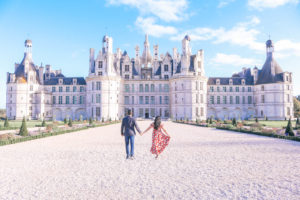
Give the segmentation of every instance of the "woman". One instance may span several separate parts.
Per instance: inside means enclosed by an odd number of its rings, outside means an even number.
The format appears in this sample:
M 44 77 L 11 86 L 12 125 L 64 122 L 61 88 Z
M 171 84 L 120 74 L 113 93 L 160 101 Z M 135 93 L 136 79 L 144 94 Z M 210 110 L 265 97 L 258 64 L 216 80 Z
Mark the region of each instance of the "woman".
M 142 135 L 148 131 L 152 128 L 153 128 L 152 138 L 152 142 L 151 153 L 156 155 L 155 159 L 156 158 L 158 158 L 159 154 L 162 153 L 162 152 L 168 144 L 170 140 L 170 137 L 166 130 L 163 128 L 163 124 L 161 124 L 161 120 L 160 116 L 157 116 L 154 121 L 154 123 L 150 123 L 152 124 L 140 135 Z

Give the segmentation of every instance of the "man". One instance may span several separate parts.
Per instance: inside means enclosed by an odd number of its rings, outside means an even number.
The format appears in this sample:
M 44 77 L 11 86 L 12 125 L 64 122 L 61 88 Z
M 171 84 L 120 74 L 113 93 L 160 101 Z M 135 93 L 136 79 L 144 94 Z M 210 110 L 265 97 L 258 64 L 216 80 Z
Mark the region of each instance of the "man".
M 121 128 L 121 135 L 124 136 L 125 136 L 126 154 L 127 154 L 126 159 L 134 159 L 134 144 L 135 132 L 135 128 L 141 135 L 141 131 L 138 126 L 135 120 L 132 116 L 131 110 L 128 110 L 128 114 L 127 116 L 123 118 Z M 131 148 L 129 153 L 129 141 Z

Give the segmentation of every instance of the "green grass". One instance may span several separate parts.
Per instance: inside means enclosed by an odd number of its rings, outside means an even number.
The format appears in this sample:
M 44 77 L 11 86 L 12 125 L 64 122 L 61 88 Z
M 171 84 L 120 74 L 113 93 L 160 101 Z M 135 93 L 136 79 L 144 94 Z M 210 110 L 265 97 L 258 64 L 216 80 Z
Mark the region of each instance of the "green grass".
M 22 121 L 23 120 L 9 120 L 9 128 L 7 129 L 2 128 L 4 127 L 4 121 L 0 121 L 0 130 L 18 129 L 21 127 Z M 40 126 L 42 123 L 42 121 L 38 120 L 28 120 L 30 121 L 26 121 L 27 128 L 31 128 L 33 127 Z M 46 125 L 54 123 L 51 121 L 46 121 Z M 59 124 L 63 124 L 63 122 L 59 122 Z
M 275 128 L 279 128 L 286 127 L 288 123 L 288 119 L 287 121 L 268 121 L 270 120 L 266 121 L 265 120 L 263 121 L 259 121 L 259 123 L 266 126 Z M 245 120 L 245 122 L 251 124 L 255 123 L 256 122 L 252 120 L 250 121 Z M 295 123 L 297 122 L 293 121 L 292 122 L 293 127 L 295 127 Z

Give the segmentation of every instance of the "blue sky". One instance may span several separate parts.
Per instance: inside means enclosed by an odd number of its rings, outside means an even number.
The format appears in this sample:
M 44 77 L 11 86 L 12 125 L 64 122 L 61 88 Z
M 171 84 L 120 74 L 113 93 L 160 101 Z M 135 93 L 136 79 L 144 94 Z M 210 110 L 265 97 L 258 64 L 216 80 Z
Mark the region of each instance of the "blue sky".
M 61 69 L 66 76 L 88 76 L 89 47 L 95 48 L 97 52 L 101 47 L 101 39 L 105 33 L 113 37 L 114 50 L 118 47 L 128 52 L 130 56 L 134 56 L 134 49 L 135 45 L 143 46 L 145 32 L 149 34 L 150 45 L 159 44 L 160 53 L 172 52 L 172 47 L 177 47 L 181 52 L 181 40 L 185 34 L 190 34 L 193 53 L 202 48 L 205 53 L 205 68 L 207 76 L 228 76 L 244 67 L 252 67 L 256 65 L 261 68 L 265 59 L 265 42 L 270 36 L 275 43 L 276 58 L 284 71 L 293 71 L 294 79 L 294 95 L 300 95 L 300 71 L 300 0 L 176 0 L 67 0 L 63 1 L 49 0 L 40 1 L 36 0 L 0 0 L 0 108 L 5 108 L 6 72 L 14 72 L 14 64 L 22 61 L 24 49 L 24 41 L 28 38 L 33 41 L 33 57 L 35 64 L 50 64 L 53 69 Z

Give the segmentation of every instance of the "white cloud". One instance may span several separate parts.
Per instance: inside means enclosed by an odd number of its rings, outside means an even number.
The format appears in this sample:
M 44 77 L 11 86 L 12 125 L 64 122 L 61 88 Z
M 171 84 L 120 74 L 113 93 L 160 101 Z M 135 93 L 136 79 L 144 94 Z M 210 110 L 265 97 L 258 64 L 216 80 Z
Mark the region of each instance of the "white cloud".
M 223 43 L 228 43 L 240 46 L 248 47 L 249 48 L 261 52 L 265 50 L 265 44 L 257 41 L 257 36 L 261 33 L 252 27 L 260 23 L 260 20 L 256 17 L 252 17 L 251 21 L 239 23 L 232 28 L 227 30 L 222 27 L 215 29 L 204 27 L 200 27 L 185 31 L 184 32 L 171 37 L 171 40 L 181 40 L 186 34 L 190 35 L 191 39 L 196 41 L 199 40 L 215 40 L 212 42 L 218 44 Z
M 173 21 L 179 21 L 187 17 L 186 10 L 188 6 L 188 1 L 186 0 L 107 0 L 108 5 L 125 5 L 133 7 L 138 9 L 142 15 L 146 15 L 148 14 L 153 15 L 159 18 L 164 21 L 168 22 Z
M 143 32 L 155 37 L 160 37 L 163 35 L 172 35 L 177 33 L 177 29 L 171 26 L 164 26 L 156 24 L 156 23 L 155 19 L 150 17 L 148 18 L 146 18 L 138 17 L 135 23 L 136 26 L 143 31 Z
M 235 1 L 236 0 L 221 0 L 218 5 L 218 8 L 221 8 L 226 6 L 231 3 Z
M 275 8 L 279 6 L 282 6 L 286 4 L 298 4 L 299 2 L 299 0 L 248 0 L 248 5 L 251 7 L 256 9 L 261 10 L 265 8 Z
M 291 40 L 283 39 L 285 40 L 280 40 L 276 42 L 275 42 L 274 46 L 275 52 L 278 57 L 282 58 L 290 56 L 295 56 L 300 57 L 300 41 L 299 43 L 290 41 Z
M 239 66 L 248 65 L 252 65 L 252 66 L 258 63 L 255 59 L 247 58 L 243 58 L 238 55 L 233 54 L 229 54 L 217 53 L 217 54 L 212 60 L 213 63 L 217 65 L 226 65 Z

